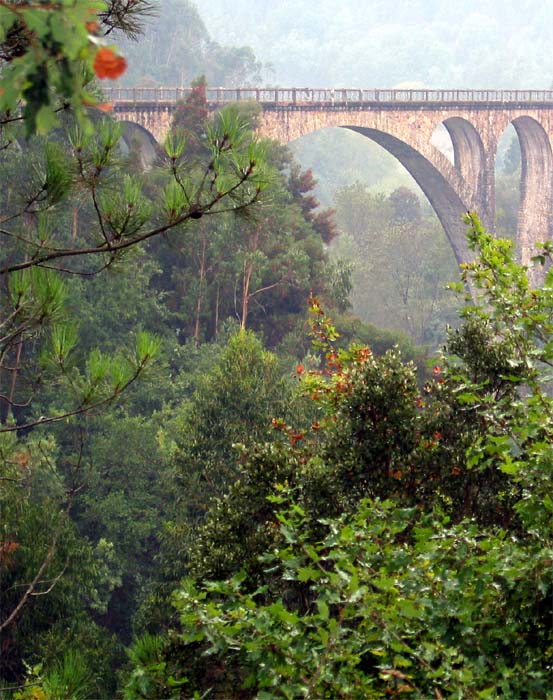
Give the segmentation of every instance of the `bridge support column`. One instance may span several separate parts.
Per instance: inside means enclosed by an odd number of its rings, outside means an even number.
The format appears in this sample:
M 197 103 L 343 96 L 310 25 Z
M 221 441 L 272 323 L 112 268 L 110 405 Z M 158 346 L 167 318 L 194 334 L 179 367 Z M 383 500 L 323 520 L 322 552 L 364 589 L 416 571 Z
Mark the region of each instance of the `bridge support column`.
M 443 123 L 449 134 L 452 142 L 454 155 L 454 165 L 466 185 L 466 192 L 462 198 L 470 208 L 478 214 L 482 222 L 489 230 L 493 230 L 495 215 L 495 149 L 486 151 L 481 137 L 474 125 L 465 118 L 456 116 L 445 119 Z
M 543 127 L 531 117 L 522 116 L 512 121 L 519 139 L 521 150 L 521 196 L 518 221 L 517 241 L 520 260 L 523 265 L 530 265 L 532 257 L 536 255 L 538 243 L 552 239 L 553 173 L 553 155 L 550 140 Z M 530 274 L 531 283 L 538 284 L 543 276 L 541 268 L 534 268 Z

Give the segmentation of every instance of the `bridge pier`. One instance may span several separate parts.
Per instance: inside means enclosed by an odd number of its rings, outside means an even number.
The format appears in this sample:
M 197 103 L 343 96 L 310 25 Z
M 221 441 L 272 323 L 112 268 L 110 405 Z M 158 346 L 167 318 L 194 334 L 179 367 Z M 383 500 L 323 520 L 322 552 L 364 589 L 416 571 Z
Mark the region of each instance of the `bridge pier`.
M 519 139 L 521 150 L 521 196 L 518 221 L 517 242 L 521 262 L 526 265 L 530 264 L 532 256 L 536 254 L 537 243 L 552 239 L 553 169 L 553 156 L 550 139 L 542 126 L 534 119 L 528 116 L 522 116 L 512 120 Z M 533 282 L 539 282 L 541 270 L 536 267 L 532 272 L 531 278 Z

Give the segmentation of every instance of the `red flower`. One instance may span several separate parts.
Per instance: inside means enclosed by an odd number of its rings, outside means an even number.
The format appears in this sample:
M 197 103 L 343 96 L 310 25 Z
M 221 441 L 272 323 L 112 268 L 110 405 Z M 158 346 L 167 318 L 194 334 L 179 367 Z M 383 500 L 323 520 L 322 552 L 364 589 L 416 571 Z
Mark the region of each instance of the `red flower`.
M 305 370 L 303 365 L 302 364 L 298 364 L 296 368 L 296 374 L 301 375 L 303 374 Z
M 298 442 L 304 439 L 305 436 L 303 432 L 297 432 L 299 433 L 294 433 L 290 434 L 290 442 L 291 446 L 293 446 Z
M 435 366 L 433 369 L 433 374 L 437 376 L 441 374 L 441 367 L 439 366 Z
M 8 568 L 10 568 L 12 564 L 12 556 L 19 547 L 18 543 L 14 541 L 8 541 L 0 545 L 0 564 Z
M 127 70 L 127 63 L 124 57 L 117 55 L 112 49 L 105 47 L 101 47 L 97 52 L 94 61 L 93 68 L 97 78 L 104 79 L 108 78 L 114 80 L 121 76 Z
M 357 351 L 357 360 L 362 363 L 366 362 L 370 357 L 372 355 L 371 350 L 367 347 L 363 347 Z

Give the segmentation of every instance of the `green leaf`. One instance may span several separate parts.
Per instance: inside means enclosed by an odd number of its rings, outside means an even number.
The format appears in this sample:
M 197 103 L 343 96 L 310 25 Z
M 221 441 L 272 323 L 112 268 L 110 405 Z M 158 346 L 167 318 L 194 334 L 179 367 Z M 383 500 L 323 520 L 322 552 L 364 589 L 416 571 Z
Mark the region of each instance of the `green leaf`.
M 503 462 L 500 464 L 500 468 L 503 473 L 510 475 L 514 475 L 518 473 L 521 467 L 520 462 L 512 460 L 509 455 L 506 455 Z
M 36 124 L 36 130 L 38 134 L 46 134 L 54 128 L 59 126 L 59 119 L 50 105 L 44 105 L 39 108 L 36 114 L 35 120 Z
M 316 603 L 318 609 L 319 615 L 323 620 L 328 620 L 329 618 L 329 608 L 327 604 L 324 600 L 318 599 Z

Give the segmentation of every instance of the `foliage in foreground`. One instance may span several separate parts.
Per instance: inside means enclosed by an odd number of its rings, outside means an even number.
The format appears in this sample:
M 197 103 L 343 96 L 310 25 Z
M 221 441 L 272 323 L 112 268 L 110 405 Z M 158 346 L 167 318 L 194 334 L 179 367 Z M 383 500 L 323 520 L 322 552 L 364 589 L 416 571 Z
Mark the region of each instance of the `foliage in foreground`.
M 94 304 L 105 305 L 105 331 L 116 330 L 106 343 L 98 333 L 91 338 L 79 332 L 76 319 L 87 327 L 84 282 L 105 267 L 144 260 L 141 242 L 188 221 L 190 226 L 211 207 L 201 198 L 209 192 L 210 201 L 231 210 L 253 203 L 265 185 L 253 185 L 253 171 L 260 172 L 261 159 L 247 123 L 236 114 L 220 114 L 216 125 L 208 125 L 210 151 L 204 167 L 189 162 L 184 137 L 175 135 L 165 145 L 164 167 L 157 170 L 158 192 L 150 199 L 141 175 L 122 173 L 119 126 L 104 120 L 94 135 L 73 124 L 65 135 L 57 131 L 46 144 L 38 138 L 21 149 L 16 141 L 1 151 L 0 165 L 7 184 L 0 196 L 3 246 L 0 263 L 0 573 L 2 656 L 0 675 L 10 686 L 17 686 L 25 676 L 25 663 L 57 660 L 77 640 L 84 640 L 86 663 L 105 670 L 100 651 L 112 645 L 114 658 L 118 651 L 112 632 L 131 633 L 111 604 L 125 584 L 120 558 L 104 535 L 112 536 L 117 494 L 101 499 L 99 528 L 91 520 L 85 492 L 89 486 L 102 480 L 94 462 L 102 453 L 89 454 L 90 436 L 102 426 L 95 414 L 110 408 L 168 348 L 161 338 L 146 332 L 140 312 L 124 317 L 130 303 L 121 304 L 107 283 L 100 289 Z M 134 529 L 138 541 L 124 547 L 129 560 L 153 549 L 146 536 L 152 532 L 147 525 Z M 110 695 L 115 677 L 108 671 L 109 681 L 94 682 L 97 694 Z M 133 289 L 147 280 L 135 266 Z M 134 576 L 129 599 L 141 586 L 140 576 Z M 83 288 L 68 273 L 82 273 Z M 127 449 L 127 465 L 137 453 Z M 156 330 L 168 331 L 160 319 Z M 105 472 L 114 462 L 102 464 Z
M 208 658 L 239 667 L 247 696 L 265 700 L 281 698 L 341 698 L 356 699 L 393 697 L 430 698 L 545 698 L 550 687 L 551 651 L 550 611 L 546 595 L 553 584 L 551 565 L 552 547 L 537 536 L 520 541 L 503 532 L 487 533 L 466 520 L 454 527 L 438 514 L 423 514 L 386 502 L 362 501 L 355 513 L 322 523 L 328 534 L 314 544 L 306 534 L 305 513 L 297 505 L 278 514 L 284 545 L 262 557 L 267 571 L 287 582 L 286 598 L 275 600 L 264 586 L 250 593 L 242 587 L 243 575 L 197 587 L 190 583 L 174 595 L 183 630 L 178 639 L 187 644 L 203 643 Z
M 553 350 L 553 272 L 548 272 L 543 289 L 529 289 L 526 270 L 513 261 L 512 245 L 484 233 L 475 217 L 469 219 L 469 238 L 480 257 L 464 271 L 481 295 L 478 304 L 468 300 L 463 327 L 450 336 L 449 352 L 421 396 L 405 371 L 390 359 L 379 365 L 383 376 L 360 370 L 377 366 L 362 349 L 341 357 L 326 349 L 335 331 L 323 317 L 314 327 L 327 361 L 322 371 L 306 372 L 304 382 L 313 395 L 323 394 L 315 438 L 305 447 L 305 435 L 279 425 L 289 446 L 277 442 L 250 449 L 243 474 L 225 499 L 215 503 L 199 540 L 193 579 L 173 595 L 181 626 L 162 637 L 159 661 L 142 657 L 126 690 L 127 697 L 300 699 L 409 697 L 424 700 L 499 698 L 547 700 L 553 676 L 553 628 L 550 621 L 553 598 L 553 548 L 551 484 L 553 405 L 548 391 Z M 364 478 L 349 494 L 347 478 L 337 487 L 327 515 L 318 509 L 326 499 L 313 500 L 316 473 L 324 493 L 331 493 L 338 474 L 346 475 L 354 456 Z M 419 432 L 421 417 L 438 409 L 453 429 L 466 433 L 454 450 L 447 447 L 456 436 L 436 431 L 432 440 Z M 484 497 L 469 504 L 452 499 L 458 477 Z M 368 431 L 354 421 L 360 409 L 374 418 Z M 420 486 L 427 497 L 420 499 L 402 484 Z M 372 469 L 377 458 L 385 467 L 387 454 L 389 473 Z M 406 441 L 420 442 L 402 453 Z M 217 550 L 209 562 L 210 544 Z M 133 684 L 142 676 L 141 690 Z
M 90 84 L 93 75 L 101 79 L 116 79 L 124 73 L 127 66 L 126 61 L 110 43 L 110 34 L 116 29 L 132 39 L 139 33 L 146 17 L 152 13 L 152 4 L 147 0 L 56 0 L 46 3 L 35 0 L 17 2 L 9 1 L 0 2 L 0 129 L 20 120 L 24 121 L 27 134 L 40 133 L 44 134 L 60 124 L 59 114 L 70 108 L 83 127 L 90 130 L 92 126 L 84 109 L 98 103 Z

